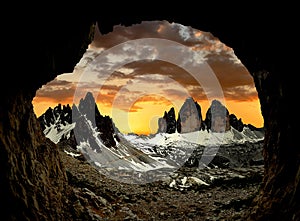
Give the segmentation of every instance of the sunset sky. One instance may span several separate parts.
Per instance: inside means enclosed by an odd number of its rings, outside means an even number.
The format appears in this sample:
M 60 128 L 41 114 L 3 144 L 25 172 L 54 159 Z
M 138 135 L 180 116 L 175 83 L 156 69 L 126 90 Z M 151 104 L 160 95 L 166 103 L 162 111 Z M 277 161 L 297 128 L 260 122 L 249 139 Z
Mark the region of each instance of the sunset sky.
M 64 73 L 39 89 L 33 102 L 35 112 L 38 117 L 50 107 L 55 107 L 58 103 L 65 104 L 77 104 L 80 98 L 85 96 L 86 91 L 91 91 L 96 99 L 101 114 L 111 116 L 116 126 L 124 133 L 132 132 L 140 134 L 156 133 L 158 124 L 158 118 L 163 116 L 164 112 L 174 107 L 177 114 L 186 97 L 193 97 L 201 106 L 203 119 L 212 100 L 219 99 L 228 109 L 229 113 L 233 113 L 245 123 L 250 123 L 257 127 L 263 127 L 263 119 L 261 115 L 260 105 L 254 85 L 253 79 L 241 62 L 235 55 L 233 50 L 211 33 L 181 24 L 164 21 L 146 21 L 128 27 L 116 25 L 111 33 L 103 35 L 97 30 L 93 41 L 82 58 L 74 68 L 73 73 Z

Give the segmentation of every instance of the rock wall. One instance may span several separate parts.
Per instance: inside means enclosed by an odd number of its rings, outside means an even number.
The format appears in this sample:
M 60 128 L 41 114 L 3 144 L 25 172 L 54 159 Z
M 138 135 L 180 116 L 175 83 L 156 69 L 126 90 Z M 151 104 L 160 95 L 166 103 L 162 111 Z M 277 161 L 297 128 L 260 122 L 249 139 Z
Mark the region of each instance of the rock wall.
M 1 220 L 66 220 L 68 211 L 66 207 L 67 201 L 66 196 L 67 180 L 64 167 L 61 162 L 57 146 L 44 137 L 42 130 L 33 110 L 32 101 L 37 89 L 61 73 L 71 72 L 81 57 L 91 39 L 91 29 L 95 21 L 90 17 L 83 18 L 74 16 L 59 17 L 58 13 L 50 14 L 44 13 L 36 15 L 25 9 L 26 15 L 21 12 L 15 15 L 13 22 L 9 18 L 5 19 L 2 29 L 4 33 L 2 52 L 7 69 L 5 80 L 1 80 L 0 87 L 0 199 L 2 206 Z M 40 11 L 35 7 L 36 12 Z
M 202 117 L 201 108 L 199 104 L 190 97 L 186 99 L 179 111 L 177 122 L 177 129 L 179 133 L 184 133 L 193 132 L 201 130 L 203 122 Z
M 67 200 L 63 194 L 65 191 L 67 181 L 64 169 L 59 157 L 58 149 L 50 140 L 46 139 L 34 114 L 29 96 L 20 94 L 6 104 L 7 111 L 1 113 L 0 139 L 1 153 L 0 169 L 1 179 L 1 186 L 0 190 L 1 196 L 1 203 L 7 208 L 3 211 L 2 220 L 44 220 L 48 219 L 53 220 L 64 220 L 64 204 Z
M 225 106 L 221 102 L 217 100 L 213 100 L 211 105 L 207 111 L 205 120 L 202 119 L 201 107 L 191 96 L 185 100 L 179 111 L 177 121 L 175 118 L 175 111 L 172 107 L 169 112 L 165 112 L 163 117 L 158 119 L 158 133 L 160 132 L 175 133 L 176 131 L 180 133 L 186 133 L 193 132 L 206 129 L 213 132 L 225 132 L 229 130 L 231 126 L 230 121 L 229 112 Z M 233 120 L 231 121 L 235 127 L 241 126 Z M 232 115 L 232 119 L 234 118 L 235 115 Z
M 156 132 L 160 133 L 163 133 L 167 131 L 167 122 L 165 118 L 162 117 L 158 119 L 158 131 Z

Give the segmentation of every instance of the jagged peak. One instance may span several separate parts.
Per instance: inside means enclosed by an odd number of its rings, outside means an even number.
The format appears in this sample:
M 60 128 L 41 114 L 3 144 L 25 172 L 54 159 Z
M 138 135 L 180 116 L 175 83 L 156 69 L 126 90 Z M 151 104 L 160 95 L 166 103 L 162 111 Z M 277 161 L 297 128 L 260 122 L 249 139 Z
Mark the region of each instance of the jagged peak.
M 85 98 L 83 99 L 88 100 L 86 99 L 91 100 L 95 101 L 95 99 L 92 93 L 93 92 L 88 91 L 86 94 Z
M 182 126 L 183 123 L 186 128 L 187 124 L 183 121 L 189 122 L 189 127 L 192 127 L 192 120 L 186 121 L 187 117 L 183 112 L 188 111 L 188 116 L 192 117 L 191 116 L 192 112 L 198 112 L 198 116 L 193 116 L 193 121 L 200 122 L 192 129 L 186 129 L 187 131 L 194 130 L 197 128 L 211 130 L 215 132 L 219 132 L 228 131 L 231 126 L 237 130 L 242 131 L 245 126 L 241 118 L 237 118 L 234 114 L 230 114 L 227 108 L 221 101 L 217 99 L 213 99 L 207 111 L 205 116 L 205 120 L 202 119 L 201 108 L 200 104 L 191 96 L 186 98 L 184 102 L 179 111 L 177 120 L 176 125 L 178 132 L 186 130 Z M 170 115 L 172 107 L 169 111 L 164 111 L 164 115 L 163 118 L 168 121 L 164 122 L 160 118 L 158 123 L 159 127 L 158 131 L 163 131 L 162 127 L 163 128 L 167 128 L 170 123 L 167 118 Z M 219 126 L 218 127 L 215 125 L 215 121 L 218 121 Z M 250 126 L 251 130 L 256 130 L 256 128 Z M 190 110 L 195 109 L 192 111 Z
M 89 104 L 93 104 L 95 103 L 95 99 L 92 93 L 91 92 L 87 92 L 85 96 L 85 97 L 80 99 L 79 106 Z

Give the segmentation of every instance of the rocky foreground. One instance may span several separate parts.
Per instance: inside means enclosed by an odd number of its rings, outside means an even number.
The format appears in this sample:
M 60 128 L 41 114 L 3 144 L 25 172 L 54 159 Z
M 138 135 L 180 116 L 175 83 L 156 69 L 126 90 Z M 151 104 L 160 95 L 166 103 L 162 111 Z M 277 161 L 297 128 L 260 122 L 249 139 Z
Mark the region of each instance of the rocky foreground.
M 67 174 L 68 180 L 66 209 L 71 211 L 72 217 L 66 217 L 70 220 L 243 220 L 243 216 L 248 210 L 249 205 L 258 191 L 263 174 L 263 165 L 253 165 L 248 167 L 230 168 L 211 168 L 183 167 L 165 179 L 145 184 L 132 184 L 122 183 L 105 176 L 97 171 L 98 170 L 83 159 L 73 157 L 62 150 L 61 149 L 60 154 Z

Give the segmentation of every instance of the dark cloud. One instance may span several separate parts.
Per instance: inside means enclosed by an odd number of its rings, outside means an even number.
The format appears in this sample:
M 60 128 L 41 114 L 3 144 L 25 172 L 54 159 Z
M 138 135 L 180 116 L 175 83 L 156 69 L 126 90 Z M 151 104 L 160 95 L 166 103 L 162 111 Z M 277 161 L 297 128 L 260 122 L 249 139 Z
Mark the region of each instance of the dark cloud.
M 112 94 L 112 95 L 117 93 L 122 87 L 122 86 L 113 85 L 109 84 L 105 84 L 101 86 L 101 90 L 103 90 L 107 91 L 108 94 Z
M 58 80 L 57 78 L 45 85 L 36 92 L 36 97 L 38 97 L 45 100 L 48 99 L 58 103 L 63 102 L 67 101 L 66 100 L 70 101 L 73 100 L 74 93 L 76 86 L 74 83 L 63 80 Z
M 116 105 L 123 110 L 130 110 L 127 108 L 139 99 L 140 102 L 167 102 L 162 98 L 185 99 L 187 93 L 196 100 L 207 100 L 207 98 L 215 94 L 214 87 L 204 90 L 205 86 L 212 85 L 206 72 L 206 68 L 196 67 L 202 62 L 206 62 L 212 71 L 207 74 L 214 74 L 220 85 L 226 99 L 233 100 L 247 100 L 256 99 L 257 95 L 254 85 L 253 79 L 246 69 L 235 56 L 232 49 L 219 41 L 219 39 L 208 32 L 197 30 L 183 24 L 171 23 L 167 21 L 146 21 L 127 27 L 119 25 L 115 26 L 112 32 L 104 35 L 100 33 L 96 33 L 94 41 L 91 44 L 89 49 L 78 64 L 77 69 L 84 68 L 93 63 L 91 70 L 95 76 L 93 81 L 78 84 L 63 80 L 56 79 L 50 82 L 44 87 L 37 91 L 36 97 L 48 98 L 58 102 L 66 100 L 73 100 L 75 90 L 77 98 L 85 96 L 86 92 L 90 91 L 97 95 L 97 102 L 108 107 Z M 178 65 L 165 61 L 154 59 L 146 59 L 142 60 L 138 58 L 148 58 L 147 53 L 152 53 L 152 50 L 148 51 L 146 47 L 139 50 L 135 47 L 131 48 L 125 48 L 129 45 L 122 46 L 120 50 L 112 51 L 115 52 L 103 58 L 103 63 L 96 61 L 104 51 L 127 41 L 142 38 L 154 38 L 167 39 L 184 45 L 195 51 L 195 56 L 191 57 L 187 54 L 181 54 L 173 48 L 165 52 L 170 56 L 174 56 L 179 60 Z M 128 57 L 133 59 L 118 70 L 113 70 L 113 59 L 119 60 L 128 59 Z M 197 65 L 189 70 L 196 70 L 202 78 L 201 82 L 185 69 L 183 64 Z M 131 112 L 136 112 L 142 108 L 135 104 L 130 109 Z M 108 75 L 104 71 L 113 71 Z M 198 61 L 193 64 L 193 59 Z M 141 87 L 134 88 L 137 84 Z M 150 92 L 155 95 L 149 96 Z M 144 92 L 148 96 L 144 96 Z M 143 96 L 143 100 L 139 98 Z
M 233 86 L 240 86 L 249 85 L 254 86 L 254 82 L 252 77 L 246 68 L 242 65 L 233 64 L 230 60 L 221 61 L 219 60 L 216 60 L 212 61 L 208 61 L 208 63 L 213 70 L 219 80 L 221 84 L 224 89 L 229 88 Z
M 119 72 L 115 72 L 110 79 L 128 79 L 128 83 L 135 83 L 129 79 L 135 79 L 147 81 L 149 85 L 154 84 L 158 84 L 162 86 L 172 82 L 172 80 L 176 82 L 184 88 L 186 88 L 193 96 L 202 98 L 207 97 L 203 94 L 204 92 L 201 83 L 205 85 L 205 82 L 200 82 L 192 76 L 192 75 L 182 68 L 173 64 L 163 61 L 157 60 L 152 61 L 137 61 L 126 65 L 125 67 L 133 70 L 131 74 L 126 74 Z M 248 72 L 246 68 L 243 65 L 234 63 L 230 60 L 215 59 L 215 60 L 208 61 L 208 63 L 219 82 L 225 95 L 230 95 L 231 99 L 247 99 L 247 96 L 255 96 L 255 94 L 249 94 L 249 91 L 245 90 L 231 90 L 238 86 L 248 86 L 248 89 L 254 88 L 254 84 L 252 76 Z M 164 78 L 159 78 L 155 77 L 158 73 L 163 76 L 167 76 Z M 120 89 L 119 87 L 115 87 L 116 91 Z M 236 91 L 236 93 L 233 97 L 233 91 Z M 204 73 L 198 73 L 201 74 L 206 74 Z
M 204 91 L 203 90 L 200 86 L 194 86 L 189 88 L 189 92 L 190 96 L 194 98 L 196 100 L 207 100 L 208 98 Z
M 176 99 L 185 100 L 186 98 L 191 96 L 189 92 L 185 90 L 171 89 L 167 89 L 163 90 L 164 92 L 167 96 L 168 97 L 173 98 L 171 99 Z
M 232 49 L 224 44 L 219 39 L 208 32 L 195 29 L 189 26 L 184 26 L 184 24 L 171 23 L 167 21 L 145 21 L 138 24 L 128 26 L 116 25 L 110 33 L 103 35 L 97 34 L 91 46 L 95 47 L 108 49 L 121 43 L 131 40 L 145 38 L 160 38 L 174 41 L 189 47 L 199 54 L 192 59 L 204 59 L 209 64 L 220 84 L 225 95 L 231 95 L 231 98 L 239 99 L 239 94 L 233 95 L 232 87 L 241 86 L 255 87 L 253 81 L 247 70 L 236 57 Z M 132 69 L 132 73 L 123 73 L 120 71 L 115 71 L 112 75 L 116 79 L 128 79 L 126 83 L 130 84 L 136 82 L 130 80 L 135 79 L 143 80 L 140 76 L 147 76 L 149 85 L 153 84 L 157 84 L 163 87 L 164 83 L 168 84 L 167 78 L 161 79 L 157 79 L 154 75 L 152 78 L 148 75 L 155 74 L 167 76 L 185 88 L 192 86 L 196 86 L 189 92 L 195 96 L 204 98 L 203 91 L 195 91 L 195 88 L 199 89 L 199 87 L 208 86 L 212 84 L 208 77 L 205 77 L 205 73 L 200 73 L 202 81 L 200 82 L 180 66 L 165 61 L 157 60 L 150 61 L 148 60 L 139 60 L 125 64 L 124 67 Z M 137 58 L 140 56 L 136 50 L 127 49 L 121 53 L 113 55 L 120 59 L 124 56 L 131 56 Z M 184 64 L 188 58 L 183 54 L 173 54 L 170 50 L 170 56 L 181 56 L 181 60 Z M 207 95 L 214 95 L 213 88 L 206 90 Z M 109 62 L 104 64 L 98 64 L 100 66 L 110 68 Z M 243 100 L 246 93 L 240 94 Z M 100 71 L 99 78 L 103 77 Z M 240 91 L 236 90 L 237 94 Z
M 51 81 L 48 83 L 47 82 L 47 87 L 60 87 L 58 86 L 68 87 L 72 86 L 72 82 L 66 81 L 67 80 L 62 80 L 55 78 L 55 79 Z
M 211 33 L 197 30 L 189 26 L 184 26 L 184 24 L 172 23 L 164 20 L 162 21 L 144 21 L 139 24 L 135 24 L 130 26 L 126 26 L 118 25 L 114 26 L 113 31 L 107 34 L 103 35 L 101 33 L 97 33 L 94 40 L 91 45 L 92 47 L 103 48 L 110 48 L 114 46 L 125 42 L 131 40 L 142 38 L 161 38 L 170 40 L 175 41 L 184 45 L 188 46 L 192 46 L 196 44 L 199 48 L 202 45 L 206 47 L 211 45 L 215 45 L 215 41 L 219 39 L 212 35 Z
M 225 96 L 227 100 L 245 101 L 252 101 L 257 99 L 258 95 L 257 96 L 257 91 L 253 88 L 251 88 L 247 86 L 238 86 L 236 87 L 229 88 L 225 91 L 224 92 L 224 96 Z

